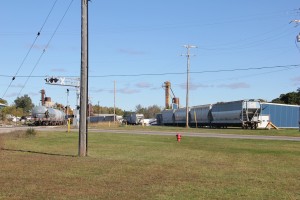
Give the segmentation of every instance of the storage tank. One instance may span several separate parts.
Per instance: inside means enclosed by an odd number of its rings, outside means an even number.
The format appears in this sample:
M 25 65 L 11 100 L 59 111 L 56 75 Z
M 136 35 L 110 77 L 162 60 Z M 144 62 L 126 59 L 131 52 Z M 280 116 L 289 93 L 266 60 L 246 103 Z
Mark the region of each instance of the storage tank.
M 31 118 L 45 118 L 45 114 L 47 110 L 48 109 L 44 106 L 35 106 L 32 110 L 31 116 L 33 117 Z
M 32 109 L 32 115 L 31 113 L 32 118 L 32 122 L 33 121 L 35 125 L 61 125 L 66 123 L 65 114 L 64 112 L 57 109 L 49 108 L 48 108 L 44 106 L 37 106 Z
M 65 118 L 65 113 L 57 109 L 52 108 L 48 108 L 49 116 L 51 118 L 58 120 L 64 120 Z
M 202 105 L 191 107 L 190 112 L 190 126 L 197 127 L 210 126 L 210 124 L 212 120 L 211 110 L 212 108 L 212 104 L 208 104 L 206 105 Z
M 51 102 L 51 97 L 45 97 L 45 102 Z

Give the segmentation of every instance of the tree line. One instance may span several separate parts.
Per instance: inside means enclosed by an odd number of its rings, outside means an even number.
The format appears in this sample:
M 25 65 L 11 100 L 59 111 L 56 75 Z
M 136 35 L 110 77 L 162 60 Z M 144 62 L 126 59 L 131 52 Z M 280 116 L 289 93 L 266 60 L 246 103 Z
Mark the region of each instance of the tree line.
M 133 113 L 136 113 L 143 114 L 145 118 L 155 118 L 155 115 L 161 112 L 162 108 L 157 105 L 154 105 L 146 107 L 141 106 L 140 104 L 136 106 L 134 111 L 127 111 L 116 107 L 115 110 L 116 115 L 119 115 L 124 117 L 129 115 Z M 105 107 L 97 105 L 93 105 L 92 108 L 92 115 L 103 114 L 114 114 L 114 107 Z
M 271 103 L 276 103 L 287 104 L 296 105 L 300 105 L 300 88 L 298 88 L 297 91 L 293 92 L 289 92 L 285 94 L 281 94 L 279 97 L 272 100 Z
M 4 120 L 8 114 L 15 116 L 21 117 L 22 116 L 27 116 L 31 114 L 31 109 L 35 106 L 32 102 L 31 98 L 27 95 L 25 95 L 21 97 L 17 97 L 17 99 L 15 99 L 13 104 L 9 106 L 6 100 L 0 98 L 0 103 L 4 104 L 7 106 L 3 108 L 2 108 L 0 112 L 0 120 Z M 161 112 L 162 108 L 156 105 L 145 107 L 144 107 L 140 104 L 136 106 L 134 111 L 129 111 L 123 110 L 120 108 L 116 107 L 115 110 L 116 115 L 125 116 L 135 112 L 135 113 L 144 114 L 145 118 L 154 118 L 156 114 Z M 114 114 L 114 107 L 109 107 L 97 105 L 93 105 L 89 104 L 88 107 L 88 116 L 92 115 L 91 116 L 99 114 Z M 62 105 L 64 104 L 55 103 L 53 107 L 60 110 L 66 110 L 66 106 Z M 69 115 L 73 114 L 73 113 L 69 107 L 68 108 L 68 113 Z

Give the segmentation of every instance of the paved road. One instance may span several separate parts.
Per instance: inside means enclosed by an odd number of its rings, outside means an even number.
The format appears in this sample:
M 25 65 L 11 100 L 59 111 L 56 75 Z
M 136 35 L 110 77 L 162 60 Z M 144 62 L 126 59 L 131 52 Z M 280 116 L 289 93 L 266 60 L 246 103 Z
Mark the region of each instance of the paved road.
M 267 140 L 272 140 L 293 141 L 299 141 L 300 143 L 300 137 L 278 136 L 273 136 L 251 135 L 243 135 L 229 134 L 207 133 L 201 133 L 185 132 L 181 132 L 182 137 L 198 137 L 215 138 L 219 138 L 240 139 L 246 139 Z M 106 130 L 93 129 L 89 129 L 89 132 L 97 132 L 102 133 L 100 132 L 118 133 L 129 134 L 127 133 L 133 134 L 154 135 L 171 135 L 175 136 L 178 132 L 164 132 L 154 131 L 132 130 L 118 130 L 110 129 L 112 130 L 104 129 Z M 26 130 L 29 128 L 27 127 L 0 127 L 0 134 L 2 133 L 6 133 L 17 130 Z M 56 127 L 31 127 L 39 131 L 62 131 L 66 130 L 66 128 Z M 72 129 L 73 132 L 76 129 Z

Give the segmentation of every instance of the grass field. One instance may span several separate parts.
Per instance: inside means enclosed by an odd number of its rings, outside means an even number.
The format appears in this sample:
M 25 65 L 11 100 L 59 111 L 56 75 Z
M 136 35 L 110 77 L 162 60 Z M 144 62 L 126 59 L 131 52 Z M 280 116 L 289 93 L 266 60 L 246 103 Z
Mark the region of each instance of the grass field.
M 89 140 L 88 157 L 77 157 L 78 147 L 78 133 L 54 132 L 40 132 L 33 136 L 25 137 L 24 134 L 9 135 L 1 136 L 0 141 L 0 170 L 0 199 L 173 199 L 289 199 L 300 199 L 299 185 L 300 181 L 300 153 L 299 142 L 227 139 L 184 137 L 180 143 L 176 142 L 175 136 L 162 136 L 98 133 L 89 133 Z
M 126 125 L 120 126 L 119 124 L 107 123 L 93 123 L 89 124 L 90 129 L 91 128 L 99 129 L 114 129 L 129 130 L 127 131 L 134 130 L 142 130 L 155 131 L 159 131 L 166 132 L 164 131 L 175 132 L 180 132 L 207 133 L 216 133 L 227 134 L 248 135 L 257 135 L 278 136 L 283 136 L 300 137 L 300 131 L 297 129 L 278 129 L 280 130 L 272 129 L 269 130 L 265 129 L 259 129 L 253 130 L 249 129 L 233 128 L 220 129 L 202 128 L 191 128 L 187 129 L 184 127 L 162 126 L 124 126 Z

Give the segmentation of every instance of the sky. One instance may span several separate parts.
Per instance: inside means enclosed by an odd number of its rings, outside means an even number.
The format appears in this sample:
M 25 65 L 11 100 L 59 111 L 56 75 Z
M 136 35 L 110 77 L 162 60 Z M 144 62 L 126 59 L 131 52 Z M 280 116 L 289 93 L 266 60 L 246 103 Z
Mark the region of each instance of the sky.
M 165 0 L 142 1 L 138 0 L 112 0 L 108 1 L 92 0 L 89 5 L 89 100 L 94 105 L 113 107 L 114 103 L 123 110 L 134 111 L 137 104 L 145 107 L 156 105 L 164 108 L 165 102 L 163 83 L 169 80 L 175 96 L 179 98 L 181 108 L 186 106 L 187 60 L 187 50 L 183 45 L 194 45 L 198 48 L 190 48 L 189 106 L 192 106 L 245 99 L 262 99 L 270 101 L 284 93 L 296 91 L 300 86 L 300 52 L 296 38 L 300 31 L 300 24 L 290 21 L 300 19 L 300 6 L 297 0 L 229 0 L 225 1 L 215 0 L 187 0 L 183 1 Z M 81 67 L 81 0 L 16 0 L 2 2 L 0 16 L 1 21 L 0 38 L 1 59 L 0 86 L 0 98 L 6 99 L 9 105 L 13 104 L 15 99 L 27 94 L 36 106 L 40 104 L 40 90 L 45 89 L 46 93 L 54 102 L 75 107 L 76 103 L 76 94 L 75 87 L 60 86 L 46 84 L 44 79 L 49 76 L 64 77 L 70 80 L 80 77 Z M 70 90 L 68 97 L 66 89 Z

